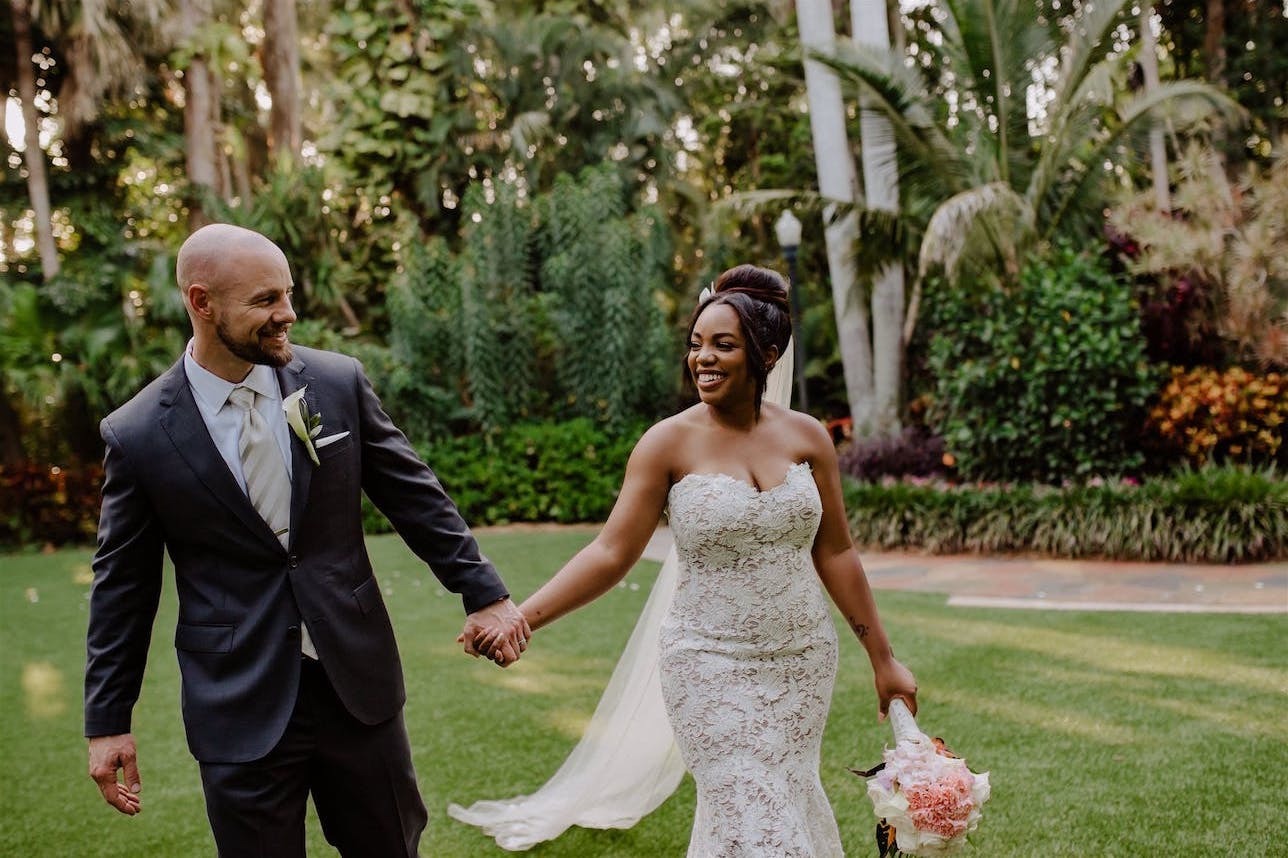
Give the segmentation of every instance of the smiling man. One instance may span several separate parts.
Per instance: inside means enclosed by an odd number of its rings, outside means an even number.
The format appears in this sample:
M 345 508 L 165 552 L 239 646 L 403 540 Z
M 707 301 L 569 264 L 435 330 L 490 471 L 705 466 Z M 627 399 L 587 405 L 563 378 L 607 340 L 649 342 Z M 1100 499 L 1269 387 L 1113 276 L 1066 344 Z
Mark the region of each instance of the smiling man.
M 490 654 L 502 667 L 517 660 L 531 632 L 441 485 L 382 409 L 359 363 L 347 356 L 290 345 L 292 277 L 285 254 L 263 235 L 239 227 L 215 223 L 192 234 L 179 251 L 176 274 L 194 334 L 186 351 L 171 369 L 102 421 L 106 471 L 88 629 L 85 704 L 90 773 L 108 804 L 131 817 L 142 809 L 138 754 L 131 728 L 162 584 L 162 554 L 170 553 L 180 610 L 174 637 L 182 679 L 182 707 L 189 748 L 199 762 L 209 821 L 221 856 L 304 856 L 305 801 L 312 795 L 325 835 L 344 856 L 414 856 L 426 821 L 402 716 L 406 691 L 393 631 L 362 539 L 361 495 L 365 492 L 448 590 L 461 594 L 467 615 L 462 637 L 498 639 Z M 324 421 L 318 441 L 288 424 L 281 403 L 289 399 Z

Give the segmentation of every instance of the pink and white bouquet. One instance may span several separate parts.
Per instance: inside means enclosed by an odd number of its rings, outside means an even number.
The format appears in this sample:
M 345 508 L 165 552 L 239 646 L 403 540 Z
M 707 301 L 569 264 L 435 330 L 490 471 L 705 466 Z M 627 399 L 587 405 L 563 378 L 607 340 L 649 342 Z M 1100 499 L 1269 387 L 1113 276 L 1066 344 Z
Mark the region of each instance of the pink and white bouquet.
M 976 828 L 982 814 L 981 807 L 990 795 L 989 775 L 971 773 L 964 761 L 947 750 L 941 740 L 928 737 L 919 729 L 913 716 L 901 699 L 890 703 L 888 714 L 895 735 L 895 746 L 884 751 L 884 762 L 871 770 L 854 772 L 868 779 L 868 794 L 878 818 L 877 839 L 882 858 L 893 855 L 936 856 L 951 854 L 965 844 L 967 835 Z

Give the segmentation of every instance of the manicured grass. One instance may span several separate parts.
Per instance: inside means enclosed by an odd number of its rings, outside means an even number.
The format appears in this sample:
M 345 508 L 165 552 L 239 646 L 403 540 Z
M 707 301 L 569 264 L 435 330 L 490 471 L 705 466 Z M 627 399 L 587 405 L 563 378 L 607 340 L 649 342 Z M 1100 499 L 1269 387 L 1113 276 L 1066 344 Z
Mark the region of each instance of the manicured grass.
M 979 770 L 992 770 L 994 794 L 974 841 L 980 856 L 1284 855 L 1284 797 L 1288 795 L 1288 620 L 1281 616 L 1049 613 L 947 608 L 936 595 L 881 593 L 881 607 L 897 651 L 919 675 L 923 728 L 943 736 Z M 8 767 L 5 809 L 0 814 L 0 854 L 30 857 L 101 854 L 212 856 L 196 765 L 186 751 L 179 719 L 177 669 L 172 647 L 173 587 L 167 586 L 142 699 L 136 713 L 146 810 L 129 820 L 105 806 L 86 773 L 80 714 L 89 551 L 0 556 L 0 705 L 6 727 L 0 745 Z M 541 634 L 525 660 L 507 672 L 460 655 L 454 640 L 462 619 L 458 598 L 444 592 L 395 537 L 374 537 L 370 546 L 400 638 L 410 697 L 407 718 L 430 819 L 422 854 L 449 857 L 504 855 L 484 835 L 445 816 L 445 804 L 532 792 L 559 765 L 587 718 L 646 598 L 656 565 L 644 563 L 607 597 Z M 841 671 L 823 753 L 823 777 L 851 856 L 873 855 L 871 810 L 860 783 L 845 767 L 876 762 L 889 729 L 875 721 L 869 671 L 859 646 L 850 639 L 843 644 Z M 683 856 L 695 798 L 688 778 L 677 794 L 631 831 L 576 830 L 530 853 L 537 856 Z M 588 531 L 485 533 L 482 541 L 518 596 L 527 595 L 590 536 Z M 314 820 L 310 823 L 310 855 L 331 855 Z

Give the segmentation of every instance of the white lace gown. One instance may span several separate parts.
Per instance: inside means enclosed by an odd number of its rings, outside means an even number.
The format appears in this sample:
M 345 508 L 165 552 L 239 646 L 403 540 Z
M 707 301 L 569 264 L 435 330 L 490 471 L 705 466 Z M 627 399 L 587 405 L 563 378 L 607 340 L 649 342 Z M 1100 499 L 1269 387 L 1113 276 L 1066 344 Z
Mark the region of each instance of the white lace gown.
M 691 858 L 784 857 L 823 858 L 843 855 L 836 823 L 819 777 L 820 748 L 836 675 L 837 639 L 828 604 L 809 554 L 821 516 L 821 501 L 808 463 L 791 466 L 783 483 L 764 492 L 732 476 L 690 473 L 670 488 L 669 517 L 680 559 L 678 587 L 660 631 L 660 673 L 666 708 L 685 763 L 697 784 L 697 808 L 688 854 Z

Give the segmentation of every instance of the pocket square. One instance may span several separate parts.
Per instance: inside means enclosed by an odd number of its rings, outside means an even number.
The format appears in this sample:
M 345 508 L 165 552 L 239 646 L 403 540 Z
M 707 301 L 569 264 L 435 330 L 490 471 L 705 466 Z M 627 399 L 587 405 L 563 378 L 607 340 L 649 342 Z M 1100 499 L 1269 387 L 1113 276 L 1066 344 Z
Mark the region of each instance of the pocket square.
M 338 433 L 314 440 L 314 446 L 317 450 L 330 444 L 341 440 L 349 435 L 349 431 Z

